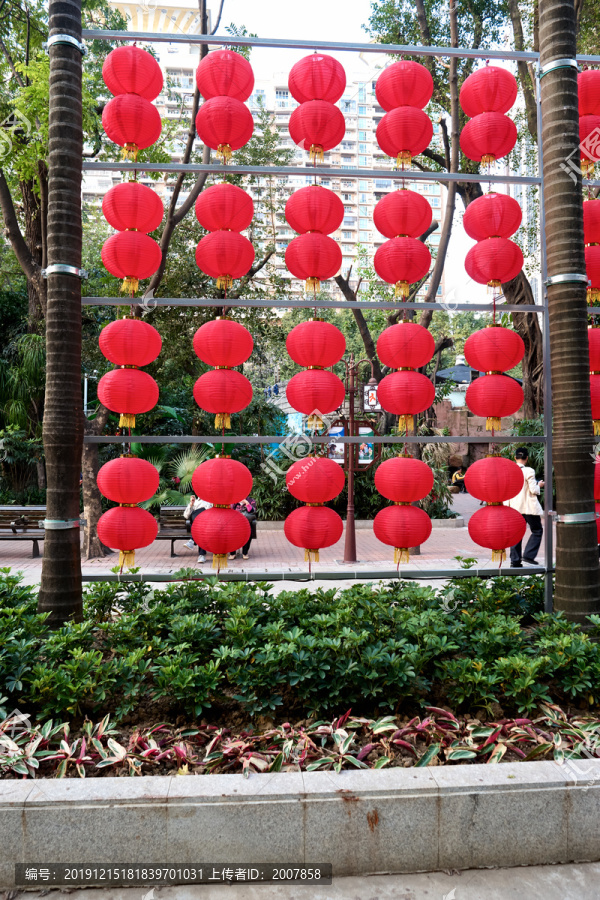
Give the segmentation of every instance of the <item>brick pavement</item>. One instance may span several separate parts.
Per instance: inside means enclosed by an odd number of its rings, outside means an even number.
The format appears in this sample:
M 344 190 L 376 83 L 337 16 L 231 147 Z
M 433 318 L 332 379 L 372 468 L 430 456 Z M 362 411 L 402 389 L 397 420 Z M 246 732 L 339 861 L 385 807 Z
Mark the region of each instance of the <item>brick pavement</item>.
M 450 527 L 434 528 L 430 539 L 421 547 L 419 555 L 411 556 L 410 563 L 402 567 L 405 572 L 422 571 L 425 577 L 428 570 L 451 568 L 459 568 L 455 556 L 475 557 L 481 567 L 491 567 L 491 552 L 479 547 L 470 539 L 466 525 L 469 517 L 479 506 L 478 502 L 468 495 L 460 495 L 455 498 L 454 509 L 465 518 L 465 528 Z M 240 558 L 228 564 L 227 572 L 264 573 L 267 581 L 269 572 L 305 572 L 307 568 L 302 550 L 288 543 L 282 530 L 269 529 L 269 523 L 258 523 L 258 539 L 252 543 L 249 561 Z M 356 530 L 357 563 L 351 566 L 340 564 L 344 554 L 344 535 L 337 544 L 320 552 L 320 562 L 312 565 L 316 575 L 319 570 L 338 571 L 342 579 L 345 571 L 389 571 L 393 569 L 393 550 L 379 542 L 370 528 Z M 136 552 L 136 564 L 143 574 L 172 574 L 185 567 L 199 568 L 208 574 L 212 572 L 210 559 L 203 565 L 198 565 L 196 551 L 186 548 L 182 540 L 175 545 L 176 557 L 170 558 L 170 542 L 162 541 Z M 22 572 L 26 581 L 31 584 L 40 580 L 41 559 L 31 560 L 31 546 L 25 542 L 2 541 L 0 545 L 0 565 L 9 566 Z M 83 575 L 97 575 L 107 573 L 116 565 L 118 557 L 116 553 L 101 559 L 83 561 Z M 543 546 L 538 555 L 539 563 L 544 564 Z

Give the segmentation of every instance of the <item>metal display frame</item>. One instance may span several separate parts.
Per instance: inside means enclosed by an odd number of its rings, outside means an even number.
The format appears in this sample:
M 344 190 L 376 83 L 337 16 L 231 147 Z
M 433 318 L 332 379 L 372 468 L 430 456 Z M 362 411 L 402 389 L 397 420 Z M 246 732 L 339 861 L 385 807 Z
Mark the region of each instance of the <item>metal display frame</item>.
M 431 172 L 313 166 L 290 166 L 278 167 L 241 165 L 122 163 L 83 162 L 83 171 L 140 171 L 164 173 L 266 175 L 318 175 L 349 180 L 377 179 L 492 184 L 534 185 L 539 187 L 540 260 L 543 302 L 533 305 L 496 304 L 497 311 L 542 315 L 544 382 L 544 436 L 519 436 L 520 443 L 543 443 L 547 503 L 544 512 L 545 566 L 527 567 L 528 574 L 545 574 L 545 609 L 552 612 L 553 543 L 552 512 L 549 508 L 553 497 L 551 380 L 544 197 L 539 53 L 531 51 L 483 50 L 463 48 L 259 38 L 241 36 L 187 35 L 133 31 L 99 30 L 82 31 L 83 40 L 107 39 L 127 42 L 201 44 L 216 46 L 300 49 L 308 51 L 333 51 L 415 56 L 474 58 L 485 60 L 526 61 L 536 66 L 537 144 L 538 176 L 527 176 Z M 501 575 L 523 576 L 522 569 L 479 567 L 467 570 L 453 569 L 369 571 L 358 569 L 351 571 L 220 573 L 218 578 L 229 581 L 292 581 L 378 579 L 397 578 L 419 580 L 470 577 L 492 578 Z M 268 297 L 254 297 L 250 299 L 227 299 L 227 305 L 233 308 L 255 307 L 298 308 L 391 309 L 387 302 L 288 300 L 281 302 Z M 375 436 L 369 437 L 372 443 L 515 443 L 515 436 L 431 436 Z M 135 443 L 213 443 L 222 440 L 219 435 L 134 436 Z M 221 307 L 223 298 L 152 298 L 152 307 Z M 180 580 L 175 575 L 151 574 L 82 576 L 84 581 L 135 581 L 170 582 Z M 143 305 L 145 298 L 107 297 L 82 297 L 82 306 L 116 305 Z M 232 444 L 272 444 L 284 442 L 288 436 L 232 436 L 225 439 Z M 130 443 L 131 438 L 87 435 L 83 441 L 89 444 Z M 455 310 L 492 311 L 491 303 L 453 304 Z M 402 308 L 416 310 L 448 308 L 442 303 L 409 303 Z M 580 55 L 577 62 L 600 64 L 600 56 Z M 362 437 L 338 437 L 337 442 L 359 443 Z M 600 186 L 600 181 L 583 179 L 583 187 Z M 313 443 L 325 443 L 330 439 L 326 436 L 310 437 Z M 600 315 L 600 307 L 588 308 L 588 315 Z M 210 576 L 203 574 L 189 580 L 204 580 Z

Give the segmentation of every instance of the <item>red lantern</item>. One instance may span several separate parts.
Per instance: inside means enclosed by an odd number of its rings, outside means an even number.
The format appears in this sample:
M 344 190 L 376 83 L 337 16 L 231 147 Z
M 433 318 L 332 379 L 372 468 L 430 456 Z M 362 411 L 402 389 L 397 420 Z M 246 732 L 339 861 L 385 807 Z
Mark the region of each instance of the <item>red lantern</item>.
M 202 191 L 196 200 L 195 209 L 196 215 L 200 225 L 208 231 L 226 230 L 240 232 L 249 227 L 254 214 L 254 206 L 251 196 L 239 187 L 227 182 L 223 182 L 212 186 Z
M 594 69 L 589 69 L 578 73 L 578 80 L 579 116 L 593 115 L 600 116 L 600 70 Z
M 421 109 L 411 106 L 402 106 L 392 110 L 384 115 L 376 129 L 376 139 L 379 146 L 386 155 L 397 159 L 397 166 L 410 165 L 412 158 L 421 154 L 429 145 L 433 136 L 433 127 L 430 119 Z
M 507 155 L 515 146 L 517 139 L 517 131 L 515 123 L 505 115 L 497 112 L 484 112 L 467 122 L 461 133 L 460 144 L 462 151 L 469 159 L 485 163 L 490 163 Z
M 384 110 L 389 111 L 398 107 L 409 106 L 423 108 L 430 102 L 433 92 L 433 80 L 431 74 L 422 64 L 409 60 L 400 60 L 386 67 L 379 76 L 376 83 L 376 97 L 379 104 Z
M 461 87 L 459 100 L 463 110 L 470 119 L 487 112 L 506 113 L 511 109 L 516 99 L 518 90 L 515 77 L 506 69 L 493 66 L 486 66 L 469 75 Z
M 103 405 L 113 412 L 120 413 L 119 427 L 135 428 L 135 415 L 150 411 L 157 403 L 159 396 L 158 386 L 155 380 L 147 373 L 138 369 L 131 368 L 118 368 L 107 373 L 99 380 L 97 393 L 98 398 Z
M 148 52 L 133 45 L 119 46 L 110 52 L 103 63 L 102 74 L 105 84 L 113 95 L 131 93 L 139 95 L 148 101 L 154 100 L 162 90 L 163 84 L 163 76 L 157 60 Z
M 102 543 L 111 548 L 119 550 L 119 565 L 130 567 L 135 564 L 135 550 L 145 547 L 153 543 L 158 532 L 158 523 L 149 512 L 138 507 L 119 506 L 110 509 L 102 515 L 98 521 L 97 530 L 98 537 Z
M 583 200 L 584 239 L 585 244 L 600 243 L 600 199 Z
M 412 503 L 420 500 L 429 494 L 433 487 L 434 478 L 431 468 L 420 460 L 407 456 L 397 456 L 381 463 L 376 471 L 374 480 L 376 489 L 387 499 L 396 502 Z
M 250 536 L 250 525 L 246 517 L 239 512 L 229 508 L 225 509 L 214 506 L 193 520 L 191 532 L 193 540 L 201 547 L 213 553 L 212 567 L 219 569 L 226 563 L 227 555 L 235 551 L 246 544 Z
M 241 148 L 251 139 L 253 132 L 253 120 L 250 111 L 240 100 L 225 96 L 215 96 L 202 104 L 196 118 L 196 128 L 199 136 L 205 145 L 217 151 L 217 156 L 226 163 L 231 157 L 232 152 Z
M 289 73 L 288 86 L 291 94 L 300 104 L 314 100 L 321 100 L 334 103 L 341 98 L 346 86 L 346 76 L 342 65 L 333 57 L 319 53 L 314 53 L 296 62 Z
M 196 496 L 205 501 L 218 505 L 231 505 L 236 504 L 248 497 L 252 489 L 253 480 L 249 469 L 240 462 L 227 457 L 217 457 L 206 461 L 196 468 L 192 477 L 192 486 Z
M 468 529 L 471 539 L 480 546 L 492 549 L 492 561 L 502 563 L 506 557 L 505 548 L 514 546 L 523 540 L 526 529 L 526 522 L 523 516 L 514 509 L 501 505 L 489 505 L 473 513 L 468 523 Z
M 319 549 L 331 546 L 339 541 L 343 532 L 343 523 L 339 515 L 329 508 L 324 506 L 304 506 L 293 511 L 286 519 L 284 523 L 284 532 L 288 541 L 298 547 L 305 549 L 305 560 L 319 562 Z
M 231 428 L 230 418 L 231 414 L 236 413 L 248 406 L 252 399 L 253 394 L 251 385 L 247 378 L 239 372 L 224 368 L 206 372 L 197 379 L 193 390 L 194 398 L 199 407 L 208 412 L 216 414 L 215 423 L 216 428 Z
M 116 365 L 142 367 L 154 361 L 160 353 L 162 346 L 162 341 L 160 335 L 156 329 L 148 323 L 140 319 L 132 319 L 126 318 L 114 321 L 104 327 L 99 336 L 99 348 L 103 355 L 111 362 Z
M 109 101 L 104 108 L 102 115 L 102 125 L 109 139 L 118 145 L 124 148 L 126 158 L 137 159 L 138 150 L 147 148 L 156 142 L 160 137 L 162 126 L 159 112 L 153 104 L 137 94 L 131 93 L 118 95 Z
M 286 472 L 286 486 L 290 493 L 297 499 L 305 503 L 324 503 L 332 500 L 339 495 L 345 485 L 345 477 L 343 468 L 336 462 L 328 458 L 311 456 L 295 463 Z
M 247 274 L 254 262 L 255 254 L 252 243 L 244 236 L 236 232 L 223 230 L 210 233 L 202 238 L 197 246 L 195 256 L 198 267 L 211 278 L 217 279 L 217 288 L 228 289 L 232 284 L 234 279 L 240 278 Z
M 227 49 L 220 49 L 209 52 L 200 62 L 196 71 L 196 83 L 199 91 L 205 100 L 223 96 L 230 97 L 243 102 L 249 98 L 254 87 L 254 75 L 249 61 L 235 51 Z
M 376 252 L 374 258 L 374 267 L 377 274 L 383 281 L 395 285 L 395 296 L 408 297 L 410 284 L 420 281 L 428 274 L 431 261 L 430 251 L 424 243 L 414 238 L 406 237 L 397 237 L 384 243 Z
M 312 185 L 293 192 L 285 205 L 285 218 L 292 228 L 298 233 L 315 232 L 329 234 L 337 230 L 341 225 L 344 215 L 344 207 L 340 198 L 332 191 L 317 185 Z
M 289 355 L 294 362 L 303 367 L 314 366 L 325 368 L 332 366 L 340 360 L 346 350 L 346 340 L 341 331 L 331 323 L 311 319 L 294 327 L 286 339 L 286 348 Z
M 478 500 L 493 503 L 501 503 L 512 499 L 517 496 L 523 487 L 524 482 L 522 468 L 511 460 L 501 457 L 488 457 L 477 461 L 468 468 L 465 477 L 465 485 L 469 494 Z
M 588 328 L 589 360 L 590 373 L 600 373 L 600 327 L 595 326 Z
M 595 509 L 597 529 L 597 539 L 599 545 L 600 543 L 600 503 L 596 501 L 595 505 Z
M 464 354 L 469 366 L 480 371 L 489 372 L 504 372 L 510 370 L 522 360 L 525 351 L 524 342 L 518 334 L 510 329 L 492 325 L 470 335 L 464 346 Z
M 160 225 L 163 215 L 163 204 L 158 195 L 148 187 L 137 182 L 124 182 L 114 186 L 105 195 L 102 204 L 103 215 L 111 226 L 119 231 L 134 230 L 146 233 L 153 231 Z
M 521 208 L 516 200 L 507 194 L 488 193 L 471 202 L 465 211 L 463 218 L 463 225 L 466 232 L 472 239 L 479 241 L 494 237 L 508 238 L 514 234 L 520 226 L 522 219 Z
M 373 525 L 374 534 L 381 542 L 394 547 L 394 564 L 409 563 L 409 548 L 418 546 L 426 541 L 431 535 L 432 525 L 429 516 L 419 507 L 408 505 L 395 505 L 385 508 L 376 514 Z
M 579 121 L 580 141 L 580 156 L 582 173 L 584 177 L 588 177 L 594 172 L 594 164 L 598 161 L 600 149 L 599 145 L 600 129 L 600 115 L 585 115 L 580 117 Z
M 160 248 L 156 242 L 145 233 L 132 231 L 124 231 L 115 233 L 105 241 L 101 251 L 101 257 L 106 270 L 115 277 L 125 279 L 120 290 L 134 293 L 138 288 L 140 280 L 150 277 L 159 268 L 162 258 L 162 254 Z
M 293 142 L 303 149 L 309 151 L 311 160 L 323 162 L 325 152 L 330 150 L 341 142 L 345 133 L 345 123 L 343 115 L 339 109 L 331 103 L 323 100 L 313 100 L 302 104 L 294 110 L 289 120 L 289 132 Z
M 424 234 L 432 224 L 432 210 L 430 204 L 422 195 L 410 190 L 398 190 L 384 196 L 375 206 L 373 216 L 375 226 L 380 233 L 390 239 L 401 236 L 413 238 L 417 238 Z
M 478 283 L 497 287 L 512 280 L 521 272 L 523 265 L 523 255 L 518 245 L 510 240 L 502 238 L 490 238 L 478 243 L 469 250 L 465 259 L 465 268 L 469 276 Z
M 339 245 L 330 237 L 316 232 L 302 234 L 290 241 L 285 252 L 285 262 L 288 269 L 295 277 L 306 281 L 306 290 L 320 291 L 320 281 L 331 278 L 339 272 L 342 262 L 342 254 Z
M 600 246 L 592 245 L 585 247 L 585 255 L 586 271 L 589 282 L 587 292 L 588 298 L 588 302 L 595 303 L 600 299 Z
M 407 368 L 420 368 L 430 361 L 433 355 L 435 347 L 435 342 L 428 330 L 418 324 L 410 322 L 403 322 L 384 329 L 377 342 L 377 355 L 382 363 L 392 369 Z
M 193 347 L 196 354 L 202 361 L 211 366 L 225 366 L 233 368 L 243 364 L 251 356 L 253 349 L 253 340 L 249 331 L 241 324 L 226 318 L 219 317 L 204 324 L 196 332 L 193 339 Z
M 486 417 L 486 430 L 496 430 L 500 428 L 502 417 L 510 416 L 517 412 L 523 404 L 524 396 L 522 387 L 517 381 L 509 376 L 501 374 L 490 374 L 478 378 L 469 385 L 466 392 L 466 403 L 470 411 L 477 416 Z
M 600 374 L 590 373 L 590 380 L 591 407 L 594 431 L 594 435 L 600 435 Z
M 310 369 L 298 373 L 291 378 L 286 387 L 286 397 L 292 408 L 308 416 L 308 427 L 321 427 L 320 414 L 326 415 L 338 409 L 344 401 L 345 395 L 344 385 L 339 378 L 330 371 L 318 369 Z
M 159 474 L 155 466 L 146 460 L 133 457 L 124 456 L 109 461 L 100 468 L 97 477 L 97 486 L 101 493 L 111 501 L 123 504 L 135 504 L 143 502 L 149 499 L 158 491 L 159 483 Z
M 400 371 L 387 375 L 378 385 L 378 399 L 383 409 L 399 416 L 398 426 L 400 430 L 407 430 L 412 424 L 412 417 L 417 414 L 426 410 L 432 405 L 435 397 L 435 389 L 431 381 L 423 374 L 412 371 Z

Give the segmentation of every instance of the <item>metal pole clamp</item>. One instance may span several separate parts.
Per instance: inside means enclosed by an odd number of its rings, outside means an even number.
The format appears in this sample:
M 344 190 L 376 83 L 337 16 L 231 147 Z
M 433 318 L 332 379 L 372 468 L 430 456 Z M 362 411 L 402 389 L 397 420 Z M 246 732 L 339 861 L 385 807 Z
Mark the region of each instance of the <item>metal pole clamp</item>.
M 82 55 L 86 55 L 87 49 L 83 42 L 78 41 L 73 35 L 59 33 L 53 35 L 48 38 L 48 41 L 42 44 L 43 48 L 48 51 L 53 44 L 68 44 L 76 47 L 80 51 Z
M 42 276 L 47 279 L 49 275 L 56 274 L 69 274 L 84 279 L 88 277 L 88 273 L 87 270 L 77 267 L 65 264 L 53 264 L 42 270 Z
M 539 74 L 540 79 L 550 72 L 562 68 L 574 68 L 578 71 L 578 65 L 577 60 L 568 58 L 561 58 L 549 62 L 542 67 L 540 67 Z
M 560 274 L 548 277 L 545 283 L 548 286 L 564 283 L 583 283 L 587 285 L 589 281 L 587 274 L 581 273 L 568 273 L 566 274 Z
M 582 524 L 596 522 L 597 518 L 600 518 L 600 514 L 592 511 L 576 514 L 568 514 L 560 515 L 555 512 L 551 512 L 551 515 L 554 520 L 560 523 L 567 524 Z
M 76 519 L 45 519 L 38 522 L 38 526 L 47 530 L 64 530 L 74 528 L 78 528 L 82 525 L 87 525 L 86 520 L 78 518 Z

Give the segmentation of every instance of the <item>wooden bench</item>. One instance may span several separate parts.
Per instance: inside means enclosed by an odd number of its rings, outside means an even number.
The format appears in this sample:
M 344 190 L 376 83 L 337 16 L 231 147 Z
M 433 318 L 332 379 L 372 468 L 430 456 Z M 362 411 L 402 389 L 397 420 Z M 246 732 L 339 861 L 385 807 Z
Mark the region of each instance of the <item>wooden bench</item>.
M 188 529 L 188 523 L 184 516 L 184 507 L 178 506 L 164 506 L 160 508 L 159 519 L 159 529 L 156 540 L 170 540 L 171 544 L 170 553 L 171 558 L 177 556 L 174 550 L 175 541 L 180 540 L 188 541 L 191 537 L 191 533 Z M 256 519 L 251 524 L 251 538 L 256 539 Z
M 32 558 L 39 558 L 39 541 L 44 539 L 45 531 L 37 523 L 46 517 L 46 506 L 25 506 L 8 505 L 0 507 L 0 540 L 7 541 L 32 541 Z

